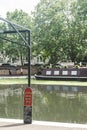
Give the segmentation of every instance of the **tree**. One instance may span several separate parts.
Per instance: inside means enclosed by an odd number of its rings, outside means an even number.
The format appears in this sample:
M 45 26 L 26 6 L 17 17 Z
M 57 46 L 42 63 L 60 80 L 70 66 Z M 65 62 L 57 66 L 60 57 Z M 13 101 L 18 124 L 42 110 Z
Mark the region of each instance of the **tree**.
M 61 38 L 63 31 L 62 33 L 64 22 L 64 18 L 62 8 L 62 3 L 60 1 L 56 0 L 55 1 L 51 0 L 52 1 L 46 0 L 41 0 L 41 1 L 37 6 L 35 14 L 34 12 L 34 17 L 35 25 L 34 23 L 35 28 L 34 31 L 35 37 L 35 41 L 37 41 L 37 45 L 39 48 L 37 49 L 41 49 L 37 52 L 42 52 L 43 56 L 43 57 L 47 58 L 48 56 L 49 60 L 49 63 L 55 64 L 56 63 L 64 56 L 62 51 L 62 36 Z
M 85 45 L 85 41 L 87 35 L 85 35 L 87 31 L 87 25 L 83 24 L 84 22 L 85 24 L 86 10 L 87 6 L 85 6 L 85 5 L 87 2 L 84 0 L 83 1 L 79 0 L 74 1 L 72 0 L 54 0 L 41 0 L 39 4 L 36 7 L 36 9 L 33 16 L 34 16 L 34 31 L 33 35 L 34 39 L 35 47 L 38 48 L 36 52 L 37 54 L 40 52 L 42 53 L 43 57 L 48 58 L 49 58 L 49 63 L 55 64 L 56 63 L 59 61 L 66 61 L 68 60 L 73 61 L 73 62 L 82 60 L 84 56 L 84 52 L 87 50 Z M 81 12 L 84 12 L 84 19 L 83 17 L 83 13 Z M 82 14 L 82 18 L 81 16 Z M 85 4 L 84 3 L 85 1 Z M 85 36 L 85 39 L 84 38 Z
M 5 45 L 6 55 L 8 55 L 11 59 L 12 57 L 13 62 L 14 60 L 19 58 L 21 62 L 21 65 L 23 65 L 23 59 L 26 59 L 27 52 L 25 48 L 22 46 L 19 45 L 22 44 L 24 44 L 22 39 L 17 35 L 19 34 L 7 34 L 7 37 L 11 39 L 13 41 L 18 43 L 20 44 L 13 44 L 15 43 L 6 42 L 9 44 Z M 17 9 L 13 12 L 7 12 L 7 19 L 12 22 L 20 25 L 25 27 L 29 29 L 31 28 L 31 17 L 26 13 L 21 10 L 19 12 Z M 6 25 L 8 30 L 13 30 L 13 29 L 9 24 L 7 25 Z M 26 34 L 21 34 L 25 37 Z
M 87 2 L 86 0 L 80 1 L 82 0 L 78 0 L 74 2 L 73 3 L 71 7 L 71 11 L 72 21 L 70 24 L 70 26 L 71 34 L 69 35 L 71 39 L 70 40 L 72 49 L 71 50 L 71 56 L 73 61 L 75 61 L 79 62 L 83 60 L 85 55 L 85 53 L 87 49 L 86 41 L 87 37 L 87 27 L 86 22 L 87 18 L 86 14 L 87 6 Z M 73 46 L 75 47 L 72 47 Z

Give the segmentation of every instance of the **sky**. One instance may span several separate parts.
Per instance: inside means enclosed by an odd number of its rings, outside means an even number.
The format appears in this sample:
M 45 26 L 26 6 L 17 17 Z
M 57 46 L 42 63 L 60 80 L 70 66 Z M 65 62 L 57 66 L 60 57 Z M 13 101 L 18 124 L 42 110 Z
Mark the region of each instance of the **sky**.
M 22 10 L 30 15 L 31 13 L 31 11 L 33 11 L 35 6 L 36 6 L 39 1 L 40 0 L 0 0 L 0 16 L 4 18 L 6 17 L 6 13 L 9 11 L 10 12 L 12 12 L 16 9 L 21 10 L 22 8 Z

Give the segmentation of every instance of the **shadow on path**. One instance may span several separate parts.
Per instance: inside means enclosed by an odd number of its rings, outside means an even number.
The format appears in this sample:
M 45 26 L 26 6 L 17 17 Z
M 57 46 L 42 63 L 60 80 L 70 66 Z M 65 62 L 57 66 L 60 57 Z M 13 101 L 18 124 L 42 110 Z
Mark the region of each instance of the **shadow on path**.
M 20 123 L 16 123 L 14 124 L 7 124 L 9 125 L 5 124 L 7 125 L 4 124 L 1 126 L 0 127 L 15 127 L 25 125 L 27 124 Z

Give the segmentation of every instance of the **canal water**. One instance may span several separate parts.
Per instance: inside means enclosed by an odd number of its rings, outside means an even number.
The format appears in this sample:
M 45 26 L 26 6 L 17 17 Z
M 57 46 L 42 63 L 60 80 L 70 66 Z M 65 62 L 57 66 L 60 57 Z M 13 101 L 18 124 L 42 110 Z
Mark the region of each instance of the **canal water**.
M 83 123 L 83 124 L 87 123 L 87 86 L 75 86 L 49 85 L 32 85 L 33 93 L 33 120 L 46 121 L 60 122 L 77 123 Z M 23 119 L 23 100 L 24 88 L 28 86 L 23 84 L 21 85 L 0 85 L 0 118 L 6 118 L 19 119 Z

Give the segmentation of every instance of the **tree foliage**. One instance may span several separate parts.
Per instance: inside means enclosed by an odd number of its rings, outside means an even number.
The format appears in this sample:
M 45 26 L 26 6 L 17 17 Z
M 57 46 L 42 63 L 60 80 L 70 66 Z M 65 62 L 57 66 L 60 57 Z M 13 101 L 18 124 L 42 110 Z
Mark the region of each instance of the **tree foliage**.
M 30 16 L 26 13 L 21 10 L 17 10 L 17 9 L 13 12 L 8 12 L 7 15 L 7 19 L 15 23 L 31 29 L 31 43 L 32 53 L 32 57 L 41 54 L 43 58 L 43 60 L 49 59 L 49 63 L 54 64 L 58 63 L 60 61 L 71 61 L 75 62 L 86 61 L 87 57 L 87 0 L 40 0 L 40 1 L 37 5 L 34 12 L 32 13 L 32 17 Z M 14 59 L 16 56 L 16 58 L 20 57 L 21 60 L 26 57 L 26 50 L 22 47 L 19 45 L 14 44 L 14 45 L 8 42 L 7 43 L 9 44 L 4 44 L 6 46 L 3 46 L 3 41 L 0 38 L 0 42 L 2 45 L 0 44 L 0 50 L 6 49 L 6 55 Z M 16 35 L 12 36 L 8 34 L 8 37 L 19 43 L 20 43 L 24 42 Z M 0 29 L 12 29 L 11 27 L 4 24 L 5 23 L 0 23 Z
M 35 44 L 37 41 L 38 51 L 38 52 L 41 51 L 43 55 L 44 58 L 45 54 L 47 59 L 47 57 L 49 58 L 49 62 L 53 64 L 57 63 L 59 61 L 69 61 L 69 60 L 74 62 L 76 61 L 80 62 L 79 61 L 83 60 L 86 50 L 87 52 L 86 42 L 87 36 L 86 38 L 86 33 L 87 27 L 85 23 L 86 23 L 86 19 L 87 15 L 86 11 L 87 5 L 86 7 L 87 3 L 85 0 L 82 1 L 80 0 L 75 1 L 71 0 L 54 0 L 41 0 L 39 4 L 38 4 L 34 13 L 34 26 L 35 26 L 34 30 Z
M 7 38 L 12 40 L 13 42 L 4 41 L 8 44 L 4 44 L 5 50 L 5 54 L 9 56 L 7 57 L 10 57 L 14 62 L 17 58 L 18 59 L 20 60 L 22 65 L 23 65 L 23 60 L 26 59 L 27 53 L 27 52 L 24 46 L 21 45 L 24 45 L 23 41 L 17 33 L 13 34 L 10 33 L 5 36 L 3 37 L 7 37 Z M 7 12 L 7 19 L 12 22 L 19 25 L 23 26 L 29 29 L 31 28 L 31 17 L 26 13 L 21 10 L 20 11 L 16 9 L 14 12 Z M 15 30 L 10 26 L 8 25 L 10 24 L 6 24 L 4 25 L 8 28 L 5 29 L 5 31 L 8 30 Z M 22 34 L 24 38 L 27 34 Z M 18 28 L 16 29 L 20 30 L 22 29 Z M 13 43 L 15 42 L 19 44 L 17 44 Z

